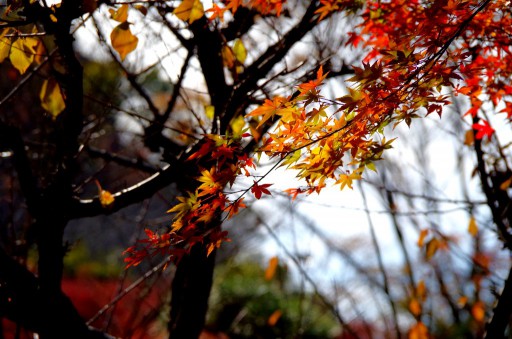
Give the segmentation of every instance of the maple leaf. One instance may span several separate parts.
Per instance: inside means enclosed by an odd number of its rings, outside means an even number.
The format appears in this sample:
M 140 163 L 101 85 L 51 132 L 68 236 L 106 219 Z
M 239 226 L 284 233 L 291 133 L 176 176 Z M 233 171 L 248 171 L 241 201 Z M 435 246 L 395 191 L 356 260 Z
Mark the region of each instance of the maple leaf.
M 495 131 L 487 121 L 483 119 L 480 119 L 479 123 L 472 124 L 472 128 L 477 132 L 475 136 L 476 140 L 480 140 L 485 136 L 490 140 Z
M 144 248 L 140 250 L 135 247 L 136 246 L 132 246 L 123 251 L 122 256 L 127 255 L 127 257 L 123 259 L 126 264 L 125 269 L 138 266 L 149 254 L 148 250 Z
M 222 8 L 217 5 L 218 4 L 213 4 L 213 5 L 210 9 L 206 10 L 206 13 L 211 13 L 211 16 L 209 16 L 209 20 L 214 20 L 218 18 L 221 22 L 224 22 L 224 14 L 227 9 L 228 8 Z
M 226 0 L 226 9 L 228 9 L 234 14 L 235 14 L 239 7 L 243 5 L 243 1 L 241 0 Z
M 219 190 L 223 187 L 217 182 L 216 173 L 215 167 L 212 167 L 209 171 L 205 169 L 205 170 L 201 171 L 201 175 L 197 180 L 203 183 L 197 188 L 200 193 L 199 192 L 198 196 L 202 196 L 208 194 L 213 194 Z
M 328 73 L 324 74 L 323 73 L 323 66 L 321 65 L 318 70 L 317 73 L 317 78 L 306 83 L 304 83 L 298 86 L 299 91 L 302 93 L 315 90 L 322 84 L 326 77 L 327 77 Z
M 252 187 L 251 186 L 251 191 L 254 195 L 256 199 L 260 199 L 263 193 L 264 194 L 271 195 L 271 193 L 267 188 L 271 186 L 273 184 L 265 184 L 259 185 L 258 182 L 254 181 L 254 183 Z
M 292 113 L 296 111 L 294 108 L 287 106 L 288 100 L 285 98 L 279 96 L 275 96 L 272 100 L 266 99 L 263 104 L 248 114 L 247 115 L 248 117 L 257 116 L 262 116 L 262 117 L 257 127 L 258 128 L 275 115 L 284 115 L 288 113 Z
M 301 188 L 291 188 L 283 190 L 290 195 L 292 199 L 292 201 L 296 199 L 298 195 L 303 193 L 306 191 Z
M 213 142 L 209 139 L 206 139 L 206 140 L 201 146 L 198 151 L 195 152 L 188 157 L 187 160 L 188 161 L 198 158 L 201 158 L 206 155 L 209 154 L 214 147 L 214 146 Z
M 175 219 L 179 219 L 189 212 L 195 210 L 198 206 L 199 203 L 197 198 L 198 198 L 196 194 L 194 193 L 188 192 L 189 197 L 177 197 L 178 201 L 180 201 L 180 203 L 179 203 L 167 211 L 167 213 L 177 213 L 175 217 Z
M 238 213 L 241 208 L 245 208 L 247 207 L 243 202 L 244 198 L 240 198 L 235 201 L 230 205 L 228 207 L 228 219 L 232 218 L 234 216 Z
M 340 175 L 338 181 L 337 179 L 336 184 L 340 184 L 340 188 L 342 189 L 346 186 L 350 188 L 351 189 L 353 189 L 352 184 L 354 180 L 358 180 L 361 179 L 362 175 L 362 169 L 357 169 L 351 173 L 343 174 Z

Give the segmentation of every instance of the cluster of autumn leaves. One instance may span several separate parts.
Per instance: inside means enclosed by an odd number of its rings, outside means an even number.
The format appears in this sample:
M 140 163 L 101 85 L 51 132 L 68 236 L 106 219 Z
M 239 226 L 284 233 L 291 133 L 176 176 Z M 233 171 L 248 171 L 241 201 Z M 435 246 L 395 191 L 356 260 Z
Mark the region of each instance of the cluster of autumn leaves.
M 224 192 L 240 175 L 251 177 L 256 167 L 255 160 L 244 153 L 242 146 L 244 138 L 253 138 L 261 143 L 256 155 L 264 153 L 277 160 L 277 164 L 297 171 L 297 177 L 304 180 L 306 186 L 287 190 L 292 197 L 319 191 L 328 183 L 351 188 L 354 181 L 360 179 L 366 169 L 375 170 L 375 163 L 393 143 L 384 136 L 385 127 L 404 122 L 409 125 L 420 112 L 442 114 L 444 107 L 450 103 L 449 92 L 469 97 L 471 105 L 465 114 L 473 118 L 466 140 L 468 145 L 475 139 L 492 139 L 494 131 L 483 110 L 484 103 L 490 104 L 512 119 L 512 53 L 509 46 L 512 33 L 512 19 L 505 0 L 476 2 L 464 0 L 432 1 L 428 6 L 418 1 L 358 1 L 320 0 L 316 15 L 320 22 L 336 12 L 358 13 L 362 20 L 354 31 L 348 33 L 347 45 L 367 51 L 361 67 L 354 67 L 354 76 L 348 80 L 347 94 L 338 98 L 325 98 L 321 89 L 328 76 L 320 66 L 315 79 L 296 86 L 297 96 L 274 96 L 237 121 L 234 135 L 204 135 L 201 147 L 187 160 L 193 162 L 206 157 L 211 167 L 202 169 L 195 189 L 179 199 L 179 203 L 167 212 L 174 213 L 174 221 L 169 231 L 161 235 L 148 229 L 141 245 L 127 249 L 127 266 L 137 265 L 148 255 L 163 253 L 178 258 L 196 243 L 204 243 L 210 253 L 228 238 L 218 225 L 223 219 L 232 217 L 245 207 L 244 197 L 250 193 L 256 200 L 270 194 L 270 184 L 263 182 L 265 176 L 256 178 L 250 187 L 236 194 Z M 282 0 L 238 0 L 214 1 L 212 7 L 205 11 L 201 0 L 183 0 L 172 13 L 186 24 L 192 24 L 206 15 L 211 22 L 224 22 L 227 13 L 233 14 L 242 6 L 257 10 L 266 15 L 280 15 L 286 3 Z M 41 64 L 48 53 L 36 31 L 20 32 L 13 28 L 3 28 L 0 34 L 0 63 L 7 59 L 22 75 L 34 64 Z M 138 38 L 131 32 L 128 14 L 132 7 L 146 16 L 148 8 L 142 5 L 121 4 L 110 8 L 111 19 L 117 22 L 110 35 L 111 46 L 119 55 L 121 62 L 138 47 Z M 40 92 L 41 106 L 55 118 L 65 109 L 64 94 L 57 81 L 51 78 L 44 81 Z M 247 52 L 242 41 L 238 39 L 230 46 L 226 46 L 223 55 L 226 67 L 242 73 Z M 113 196 L 99 187 L 102 203 L 106 208 L 113 200 Z M 418 290 L 416 304 L 410 306 L 414 314 L 418 310 L 425 293 Z M 427 328 L 418 321 L 418 337 L 422 337 Z M 262 138 L 258 133 L 262 127 L 274 125 Z M 249 119 L 257 124 L 256 128 L 248 126 Z M 430 250 L 435 247 L 430 240 Z

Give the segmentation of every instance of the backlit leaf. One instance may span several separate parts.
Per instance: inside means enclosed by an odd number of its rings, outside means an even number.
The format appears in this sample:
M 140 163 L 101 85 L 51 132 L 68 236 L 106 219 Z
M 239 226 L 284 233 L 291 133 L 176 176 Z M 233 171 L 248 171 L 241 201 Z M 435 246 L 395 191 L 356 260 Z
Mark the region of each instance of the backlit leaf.
M 233 134 L 234 137 L 238 137 L 241 135 L 243 128 L 245 125 L 245 121 L 244 117 L 240 115 L 240 116 L 237 117 L 232 119 L 230 123 L 231 130 Z
M 278 321 L 282 315 L 282 311 L 278 310 L 275 310 L 270 316 L 267 321 L 267 324 L 270 326 L 275 326 Z
M 481 119 L 479 123 L 472 124 L 472 128 L 477 132 L 475 136 L 476 139 L 479 140 L 483 138 L 485 136 L 490 140 L 495 131 L 487 121 L 483 119 Z
M 99 194 L 99 200 L 101 204 L 104 208 L 109 206 L 113 203 L 115 199 L 113 195 L 108 191 L 103 189 L 100 184 L 99 181 L 96 180 L 96 184 L 98 188 Z M 149 233 L 147 232 L 146 232 L 147 234 Z
M 58 83 L 55 79 L 51 78 L 44 81 L 41 89 L 40 94 L 41 105 L 43 109 L 51 115 L 54 120 L 66 107 L 64 99 L 62 94 L 61 89 Z
M 115 199 L 113 195 L 108 191 L 104 190 L 101 190 L 99 195 L 99 199 L 101 204 L 103 207 L 107 207 L 113 203 Z
M 251 191 L 254 195 L 256 199 L 260 199 L 263 193 L 264 194 L 271 195 L 270 191 L 267 189 L 273 184 L 265 184 L 259 185 L 255 180 L 254 183 L 252 187 L 251 186 Z
M 128 18 L 128 14 L 129 6 L 126 4 L 124 4 L 117 9 L 118 10 L 110 9 L 109 10 L 112 19 L 122 23 L 126 22 Z
M 215 107 L 211 105 L 207 105 L 206 107 L 205 105 L 205 113 L 206 117 L 210 120 L 213 120 L 215 112 Z
M 473 130 L 469 130 L 465 132 L 464 145 L 471 146 L 474 144 L 474 134 Z
M 8 34 L 11 34 L 13 30 L 9 29 L 5 29 L 0 36 L 0 63 L 4 61 L 9 55 L 11 47 L 11 40 L 5 36 Z
M 512 186 L 512 175 L 511 177 L 500 184 L 500 189 L 502 190 L 506 190 L 510 187 Z
M 439 241 L 435 238 L 433 238 L 427 243 L 426 248 L 426 259 L 429 260 L 432 258 L 439 248 Z
M 128 22 L 123 22 L 114 28 L 110 36 L 112 45 L 113 48 L 119 53 L 121 60 L 125 59 L 126 55 L 136 49 L 138 42 L 138 38 L 131 33 Z
M 478 227 L 475 218 L 472 216 L 471 216 L 468 227 L 468 231 L 474 238 L 478 233 Z
M 21 74 L 25 73 L 28 68 L 32 63 L 36 52 L 35 48 L 39 42 L 37 39 L 28 37 L 30 38 L 19 38 L 15 41 L 13 43 L 11 48 L 9 57 L 12 64 Z
M 422 247 L 424 243 L 424 241 L 429 232 L 428 229 L 423 229 L 420 231 L 420 235 L 418 239 L 417 245 L 420 247 Z
M 417 317 L 418 316 L 421 314 L 422 310 L 421 304 L 420 304 L 418 300 L 414 298 L 414 299 L 411 300 L 409 304 L 409 309 L 412 314 Z
M 173 12 L 178 18 L 184 21 L 189 21 L 187 22 L 192 23 L 197 20 L 201 18 L 204 14 L 204 9 L 203 5 L 200 0 L 183 0 L 182 2 Z
M 233 52 L 238 62 L 239 61 L 242 65 L 245 61 L 247 56 L 247 52 L 245 47 L 243 43 L 240 39 L 236 39 L 233 48 Z
M 278 266 L 278 258 L 275 256 L 271 258 L 270 257 L 267 268 L 265 272 L 265 280 L 270 281 L 274 276 L 276 272 L 276 270 Z
M 233 51 L 230 47 L 226 45 L 227 46 L 223 46 L 222 51 L 221 49 L 222 58 L 224 65 L 230 69 L 234 67 L 236 57 Z
M 485 318 L 485 306 L 482 301 L 478 301 L 473 305 L 471 309 L 471 313 L 474 319 L 479 322 L 483 322 L 483 321 Z
M 429 338 L 428 334 L 428 330 L 426 326 L 421 322 L 419 322 L 413 326 L 409 331 L 408 335 L 408 339 L 427 339 Z

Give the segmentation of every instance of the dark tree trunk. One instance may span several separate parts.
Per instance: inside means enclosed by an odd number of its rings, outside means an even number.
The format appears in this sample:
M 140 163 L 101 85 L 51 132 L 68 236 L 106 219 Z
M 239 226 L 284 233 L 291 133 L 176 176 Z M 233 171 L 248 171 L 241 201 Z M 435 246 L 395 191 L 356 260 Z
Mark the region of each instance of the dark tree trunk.
M 208 257 L 206 254 L 206 246 L 197 243 L 192 249 L 189 255 L 184 256 L 178 264 L 175 276 L 172 285 L 172 296 L 171 303 L 170 320 L 168 324 L 169 334 L 169 338 L 175 339 L 180 338 L 193 339 L 198 338 L 204 326 L 208 304 L 208 300 L 213 279 L 213 275 L 215 260 L 215 250 Z
M 496 306 L 493 312 L 493 316 L 489 324 L 487 324 L 485 338 L 490 339 L 496 339 L 505 338 L 505 332 L 507 328 L 511 323 L 512 309 L 512 267 L 506 281 L 502 292 L 499 298 Z

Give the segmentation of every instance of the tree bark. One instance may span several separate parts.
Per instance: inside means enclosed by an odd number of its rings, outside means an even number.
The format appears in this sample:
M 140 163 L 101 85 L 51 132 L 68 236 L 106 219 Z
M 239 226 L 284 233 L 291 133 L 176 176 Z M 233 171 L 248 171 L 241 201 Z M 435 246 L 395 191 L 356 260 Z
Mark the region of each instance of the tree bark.
M 39 279 L 9 256 L 0 247 L 0 318 L 5 317 L 19 324 L 28 330 L 39 333 L 41 337 L 54 338 L 85 338 L 89 339 L 102 338 L 109 338 L 105 334 L 88 328 L 70 301 L 62 292 L 54 293 L 47 293 L 47 289 L 41 288 Z
M 213 275 L 215 260 L 215 250 L 208 257 L 206 254 L 206 247 L 199 243 L 192 248 L 190 253 L 182 258 L 178 265 L 172 284 L 172 294 L 170 316 L 170 320 L 168 324 L 169 334 L 169 338 L 185 338 L 189 339 L 198 338 L 204 326 L 208 307 L 208 301 L 213 279 Z
M 485 339 L 494 339 L 505 338 L 505 333 L 507 326 L 511 323 L 512 309 L 512 268 L 511 268 L 502 292 L 494 309 L 493 316 L 489 324 L 487 324 L 486 328 Z

